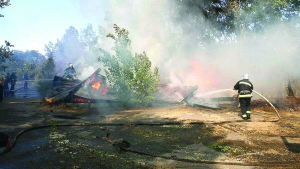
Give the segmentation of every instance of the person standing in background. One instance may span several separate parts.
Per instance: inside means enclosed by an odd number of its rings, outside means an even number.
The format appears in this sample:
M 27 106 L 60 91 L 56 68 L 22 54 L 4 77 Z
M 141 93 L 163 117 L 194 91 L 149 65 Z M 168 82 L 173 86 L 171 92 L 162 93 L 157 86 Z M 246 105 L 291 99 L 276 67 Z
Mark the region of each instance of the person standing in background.
M 9 89 L 10 77 L 10 73 L 7 73 L 6 78 L 5 76 L 4 90 L 4 97 L 9 97 Z
M 3 99 L 3 94 L 5 81 L 5 77 L 3 73 L 1 73 L 0 76 L 0 103 L 2 103 Z
M 10 77 L 10 84 L 11 82 L 10 92 L 13 96 L 15 91 L 15 86 L 17 79 L 16 73 L 14 70 Z
M 28 85 L 27 80 L 29 80 L 29 77 L 27 71 L 26 71 L 23 77 L 24 81 L 25 79 L 24 85 L 24 89 L 28 89 Z

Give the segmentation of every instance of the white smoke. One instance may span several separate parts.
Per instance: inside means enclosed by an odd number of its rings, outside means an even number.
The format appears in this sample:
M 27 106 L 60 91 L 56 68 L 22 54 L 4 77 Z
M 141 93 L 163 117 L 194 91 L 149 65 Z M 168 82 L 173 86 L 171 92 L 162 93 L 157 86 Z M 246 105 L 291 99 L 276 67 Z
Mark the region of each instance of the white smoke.
M 300 34 L 299 27 L 295 27 L 293 23 L 285 24 L 277 23 L 270 27 L 263 33 L 257 34 L 242 32 L 239 36 L 234 34 L 227 37 L 210 35 L 209 30 L 214 29 L 203 19 L 194 20 L 194 15 L 200 15 L 199 11 L 191 10 L 187 17 L 178 17 L 184 19 L 174 21 L 174 16 L 180 15 L 178 12 L 178 4 L 171 0 L 158 1 L 156 0 L 114 0 L 110 2 L 104 10 L 108 12 L 104 22 L 100 25 L 98 33 L 100 37 L 99 47 L 108 51 L 112 49 L 113 45 L 113 40 L 104 36 L 109 33 L 114 33 L 114 24 L 129 31 L 129 37 L 132 42 L 132 51 L 136 53 L 141 53 L 145 51 L 152 62 L 154 66 L 158 66 L 162 84 L 169 81 L 174 85 L 179 85 L 198 86 L 197 94 L 200 95 L 207 93 L 224 89 L 232 89 L 235 83 L 242 78 L 243 74 L 248 73 L 255 90 L 269 97 L 281 96 L 285 96 L 285 86 L 289 78 L 293 79 L 295 84 L 299 81 L 298 77 L 300 72 L 298 71 L 300 47 L 299 49 Z M 96 70 L 101 64 L 96 61 L 87 63 L 85 59 L 75 58 L 74 65 L 81 65 L 85 64 L 90 65 L 83 69 L 82 78 L 90 74 L 92 70 Z M 186 29 L 188 25 L 193 25 L 195 22 L 201 22 L 200 27 Z M 204 34 L 211 36 L 214 40 L 209 42 L 203 41 Z M 97 16 L 97 11 L 93 8 L 92 12 Z M 92 1 L 94 3 L 100 8 L 98 2 Z M 233 92 L 229 92 L 226 96 L 231 96 Z M 93 7 L 90 3 L 86 7 Z
M 160 73 L 163 78 L 167 78 L 178 84 L 179 80 L 174 80 L 174 74 L 180 79 L 181 85 L 198 85 L 198 93 L 209 92 L 222 89 L 232 89 L 235 83 L 242 78 L 243 74 L 248 73 L 253 84 L 255 90 L 268 96 L 285 96 L 285 86 L 288 79 L 297 77 L 299 71 L 297 68 L 299 64 L 298 58 L 299 50 L 299 31 L 292 31 L 298 29 L 289 25 L 275 24 L 264 33 L 258 34 L 251 34 L 243 33 L 239 36 L 233 35 L 231 39 L 226 39 L 231 43 L 223 43 L 222 37 L 207 45 L 195 41 L 195 37 L 203 35 L 203 29 L 210 29 L 209 25 L 203 20 L 203 27 L 194 29 L 188 33 L 183 29 L 183 25 L 194 20 L 186 21 L 188 20 L 173 22 L 169 16 L 178 15 L 173 1 L 141 0 L 131 0 L 129 1 L 113 1 L 110 5 L 108 17 L 105 28 L 113 33 L 113 23 L 130 31 L 129 37 L 132 41 L 132 48 L 134 52 L 140 53 L 145 51 L 153 64 L 159 68 Z

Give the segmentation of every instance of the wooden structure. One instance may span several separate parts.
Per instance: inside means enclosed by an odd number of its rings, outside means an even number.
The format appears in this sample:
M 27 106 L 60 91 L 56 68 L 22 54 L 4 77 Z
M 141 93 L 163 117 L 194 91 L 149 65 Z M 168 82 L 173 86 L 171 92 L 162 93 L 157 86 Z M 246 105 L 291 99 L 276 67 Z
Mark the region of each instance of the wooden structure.
M 83 81 L 77 80 L 65 80 L 64 78 L 57 76 L 54 77 L 53 84 L 54 94 L 51 96 L 47 98 L 44 98 L 44 101 L 48 103 L 52 103 L 60 101 L 66 99 L 66 98 L 69 99 L 75 95 L 75 94 L 85 83 L 90 82 L 90 80 L 96 76 L 97 76 L 101 69 L 99 67 L 94 73 L 84 80 Z

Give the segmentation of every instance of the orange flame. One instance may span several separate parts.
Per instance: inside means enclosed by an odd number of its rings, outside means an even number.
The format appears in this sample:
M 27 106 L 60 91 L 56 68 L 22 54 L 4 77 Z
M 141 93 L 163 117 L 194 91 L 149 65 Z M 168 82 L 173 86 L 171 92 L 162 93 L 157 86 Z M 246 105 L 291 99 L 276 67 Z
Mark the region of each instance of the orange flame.
M 99 90 L 99 89 L 101 85 L 100 81 L 97 82 L 92 85 L 92 89 L 93 88 L 97 90 Z

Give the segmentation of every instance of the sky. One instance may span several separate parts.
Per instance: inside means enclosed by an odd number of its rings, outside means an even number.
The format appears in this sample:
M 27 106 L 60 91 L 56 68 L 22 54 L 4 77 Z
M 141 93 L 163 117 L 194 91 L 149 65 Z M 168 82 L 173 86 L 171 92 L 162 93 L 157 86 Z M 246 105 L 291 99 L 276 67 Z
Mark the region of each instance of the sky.
M 0 18 L 0 45 L 4 45 L 4 41 L 7 40 L 16 46 L 12 49 L 25 51 L 28 50 L 37 50 L 43 54 L 45 45 L 49 42 L 56 42 L 56 40 L 61 38 L 67 29 L 71 26 L 75 27 L 78 31 L 84 28 L 89 24 L 95 26 L 100 25 L 104 19 L 108 1 L 104 0 L 32 0 L 11 0 L 11 5 L 0 10 L 0 14 L 5 16 Z

